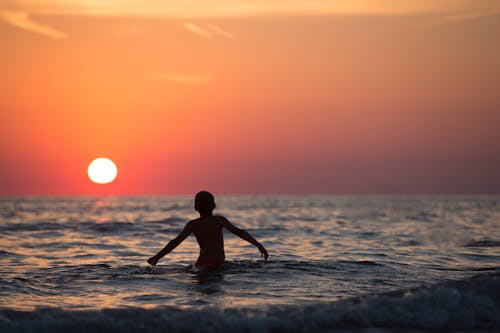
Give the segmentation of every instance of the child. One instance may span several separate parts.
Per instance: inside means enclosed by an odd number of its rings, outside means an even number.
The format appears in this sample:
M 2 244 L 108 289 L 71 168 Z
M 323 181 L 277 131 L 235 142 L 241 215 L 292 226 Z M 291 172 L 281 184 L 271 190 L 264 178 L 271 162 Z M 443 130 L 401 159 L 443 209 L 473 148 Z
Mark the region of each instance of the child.
M 225 228 L 234 234 L 254 245 L 258 248 L 265 260 L 269 257 L 266 249 L 246 231 L 239 229 L 232 224 L 224 216 L 214 216 L 213 211 L 216 206 L 214 196 L 210 193 L 206 191 L 201 191 L 195 195 L 195 210 L 199 212 L 200 218 L 190 221 L 179 235 L 168 243 L 165 247 L 154 256 L 147 260 L 148 264 L 155 265 L 164 256 L 176 248 L 192 231 L 195 235 L 200 248 L 200 253 L 198 259 L 195 264 L 196 267 L 206 267 L 215 268 L 223 264 L 225 259 L 222 228 Z

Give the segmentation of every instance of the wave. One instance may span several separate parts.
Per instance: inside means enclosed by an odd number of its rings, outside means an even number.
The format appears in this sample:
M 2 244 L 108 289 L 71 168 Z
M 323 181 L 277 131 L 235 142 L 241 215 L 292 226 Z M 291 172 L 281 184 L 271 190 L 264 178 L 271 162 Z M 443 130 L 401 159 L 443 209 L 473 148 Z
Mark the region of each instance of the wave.
M 500 241 L 493 240 L 489 239 L 484 239 L 480 240 L 472 241 L 466 244 L 465 247 L 500 247 Z
M 39 222 L 23 223 L 11 223 L 0 226 L 0 232 L 13 232 L 17 233 L 28 232 L 52 232 L 77 231 L 81 232 L 101 234 L 102 233 L 117 233 L 124 232 L 141 231 L 145 230 L 143 224 L 139 223 L 115 221 L 106 221 L 102 222 L 98 221 L 79 221 L 57 222 L 37 221 Z M 53 234 L 49 234 L 49 236 L 53 236 Z
M 46 231 L 51 232 L 62 231 L 75 231 L 87 233 L 106 234 L 115 233 L 138 232 L 161 228 L 165 231 L 169 232 L 173 230 L 177 231 L 183 227 L 188 220 L 185 218 L 174 216 L 158 220 L 142 220 L 140 217 L 133 221 L 105 220 L 101 220 L 97 218 L 88 220 L 70 219 L 62 219 L 50 221 L 42 220 L 35 220 L 28 222 L 12 222 L 4 224 L 0 224 L 0 232 L 12 232 L 16 233 L 29 232 L 41 232 Z
M 11 223 L 3 225 L 0 225 L 0 231 L 5 232 L 16 231 L 14 232 L 33 231 L 54 231 L 58 230 L 67 229 L 68 226 L 60 223 L 54 222 L 25 223 L 19 222 L 21 223 Z
M 15 253 L 3 250 L 0 250 L 0 258 L 5 257 L 18 257 L 19 255 Z
M 270 306 L 263 308 L 227 308 L 207 307 L 188 309 L 165 307 L 151 309 L 133 308 L 78 311 L 55 308 L 43 308 L 32 311 L 0 310 L 0 332 L 7 332 L 86 332 L 90 331 L 109 332 L 245 332 L 329 332 L 340 329 L 344 332 L 359 331 L 369 328 L 376 328 L 382 331 L 386 330 L 475 331 L 492 332 L 500 330 L 500 270 L 493 273 L 481 275 L 462 281 L 450 281 L 431 286 L 383 294 L 376 294 L 329 303 L 321 303 L 304 306 Z

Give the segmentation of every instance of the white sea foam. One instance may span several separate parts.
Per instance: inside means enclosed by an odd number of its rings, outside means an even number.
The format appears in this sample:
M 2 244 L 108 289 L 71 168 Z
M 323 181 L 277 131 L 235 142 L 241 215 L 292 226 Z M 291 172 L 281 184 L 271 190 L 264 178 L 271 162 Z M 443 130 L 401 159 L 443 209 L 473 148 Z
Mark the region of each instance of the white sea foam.
M 452 281 L 433 286 L 385 294 L 366 295 L 361 297 L 329 303 L 322 303 L 305 306 L 269 306 L 261 308 L 250 307 L 230 308 L 206 307 L 198 309 L 183 309 L 168 307 L 149 309 L 134 308 L 93 311 L 71 311 L 54 308 L 46 308 L 28 312 L 0 310 L 0 332 L 137 332 L 272 332 L 330 332 L 335 329 L 348 332 L 371 328 L 386 329 L 433 331 L 470 331 L 497 332 L 500 328 L 500 273 L 494 273 L 462 281 Z

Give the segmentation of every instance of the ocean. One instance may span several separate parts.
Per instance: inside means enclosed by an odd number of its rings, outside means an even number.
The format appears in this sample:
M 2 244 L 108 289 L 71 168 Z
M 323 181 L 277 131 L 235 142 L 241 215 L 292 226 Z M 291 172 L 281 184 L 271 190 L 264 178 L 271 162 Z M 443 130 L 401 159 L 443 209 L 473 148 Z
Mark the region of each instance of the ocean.
M 102 197 L 0 197 L 0 332 L 357 332 L 500 332 L 500 196 L 216 196 L 216 215 L 224 215 L 236 226 L 246 230 L 269 250 L 269 260 L 264 262 L 256 248 L 228 232 L 224 233 L 227 264 L 209 273 L 192 266 L 199 252 L 195 237 L 191 236 L 153 267 L 145 262 L 182 230 L 186 222 L 197 217 L 191 196 Z

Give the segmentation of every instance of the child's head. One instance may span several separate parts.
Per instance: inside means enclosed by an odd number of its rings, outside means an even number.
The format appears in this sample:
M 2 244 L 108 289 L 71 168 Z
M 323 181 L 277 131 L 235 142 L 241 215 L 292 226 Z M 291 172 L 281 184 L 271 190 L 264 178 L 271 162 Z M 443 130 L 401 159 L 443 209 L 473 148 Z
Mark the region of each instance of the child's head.
M 201 191 L 196 194 L 195 199 L 195 210 L 199 212 L 200 213 L 210 213 L 214 210 L 216 206 L 214 196 L 209 192 L 205 191 Z

